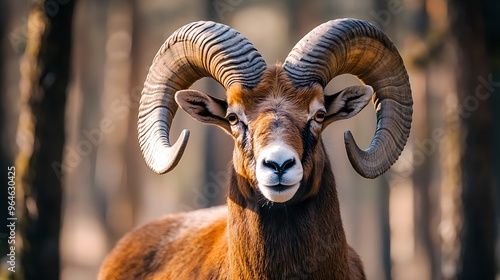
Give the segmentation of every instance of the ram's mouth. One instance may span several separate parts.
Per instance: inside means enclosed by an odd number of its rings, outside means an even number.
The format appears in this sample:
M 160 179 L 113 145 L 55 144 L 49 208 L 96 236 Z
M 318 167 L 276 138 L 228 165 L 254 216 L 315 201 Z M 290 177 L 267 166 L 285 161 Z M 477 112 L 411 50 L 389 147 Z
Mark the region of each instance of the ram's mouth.
M 285 191 L 290 188 L 294 186 L 279 184 L 278 185 L 272 186 L 267 186 L 270 188 L 278 192 L 281 192 Z
M 259 185 L 260 192 L 264 195 L 264 197 L 270 201 L 278 203 L 283 203 L 288 201 L 292 199 L 300 187 L 300 183 L 291 185 L 287 185 L 279 184 L 270 186 L 268 185 Z

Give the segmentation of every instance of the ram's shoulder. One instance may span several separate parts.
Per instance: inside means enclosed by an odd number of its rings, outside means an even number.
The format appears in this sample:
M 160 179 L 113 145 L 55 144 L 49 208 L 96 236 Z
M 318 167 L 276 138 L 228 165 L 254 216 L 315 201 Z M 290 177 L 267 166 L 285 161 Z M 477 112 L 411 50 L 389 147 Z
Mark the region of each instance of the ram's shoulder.
M 125 235 L 108 255 L 101 268 L 99 279 L 145 279 L 173 264 L 186 265 L 188 261 L 193 261 L 193 257 L 205 255 L 211 250 L 205 247 L 215 246 L 225 235 L 227 209 L 224 205 L 190 212 L 168 215 L 137 228 Z M 183 255 L 183 259 L 178 258 Z

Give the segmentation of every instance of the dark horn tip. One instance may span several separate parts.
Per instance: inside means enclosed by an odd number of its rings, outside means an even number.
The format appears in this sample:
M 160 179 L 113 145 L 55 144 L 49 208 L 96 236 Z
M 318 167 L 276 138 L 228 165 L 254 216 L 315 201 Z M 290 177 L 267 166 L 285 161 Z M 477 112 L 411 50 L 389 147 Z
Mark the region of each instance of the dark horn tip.
M 370 147 L 366 150 L 360 149 L 350 131 L 344 131 L 344 140 L 347 153 L 349 159 L 351 164 L 358 174 L 366 178 L 371 179 L 376 178 L 381 175 L 388 170 L 391 165 L 387 166 L 380 166 L 380 162 L 372 162 L 375 164 L 370 164 L 369 153 Z

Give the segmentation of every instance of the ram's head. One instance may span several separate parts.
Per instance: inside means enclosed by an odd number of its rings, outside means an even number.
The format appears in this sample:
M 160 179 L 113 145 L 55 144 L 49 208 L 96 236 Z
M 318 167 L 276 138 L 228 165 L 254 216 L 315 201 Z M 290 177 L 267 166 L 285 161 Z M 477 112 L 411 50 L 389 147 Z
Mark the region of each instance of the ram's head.
M 178 162 L 187 143 L 189 132 L 185 129 L 175 144 L 171 145 L 169 139 L 170 126 L 179 105 L 194 118 L 202 122 L 217 125 L 233 136 L 235 143 L 233 158 L 234 170 L 247 182 L 248 188 L 240 191 L 247 197 L 251 197 L 256 189 L 269 201 L 281 203 L 301 200 L 316 193 L 326 157 L 320 133 L 332 122 L 354 116 L 372 99 L 377 111 L 377 128 L 370 146 L 365 150 L 359 149 L 350 132 L 345 132 L 345 143 L 350 161 L 358 173 L 367 178 L 374 178 L 385 172 L 398 158 L 408 138 L 412 114 L 412 97 L 407 74 L 402 61 L 392 42 L 378 29 L 367 22 L 351 19 L 329 21 L 319 26 L 303 38 L 293 49 L 283 64 L 268 67 L 251 43 L 237 32 L 227 26 L 211 22 L 197 22 L 184 26 L 171 36 L 157 54 L 149 72 L 142 95 L 139 114 L 139 138 L 142 151 L 148 165 L 157 173 L 164 173 L 173 169 Z M 201 92 L 187 89 L 201 77 L 212 77 L 225 87 L 227 99 L 221 100 Z M 335 76 L 349 72 L 357 77 L 367 86 L 353 86 L 334 94 L 323 92 L 326 86 Z

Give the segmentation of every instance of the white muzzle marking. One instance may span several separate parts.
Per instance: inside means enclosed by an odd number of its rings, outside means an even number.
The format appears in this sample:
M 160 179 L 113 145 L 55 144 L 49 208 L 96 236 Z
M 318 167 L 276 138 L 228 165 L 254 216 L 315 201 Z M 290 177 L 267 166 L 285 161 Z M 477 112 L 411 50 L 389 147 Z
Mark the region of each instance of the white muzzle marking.
M 303 170 L 300 159 L 295 151 L 285 144 L 281 143 L 274 143 L 262 150 L 257 160 L 256 175 L 258 186 L 261 192 L 268 200 L 279 203 L 285 202 L 291 199 L 295 194 L 299 188 L 303 175 Z

